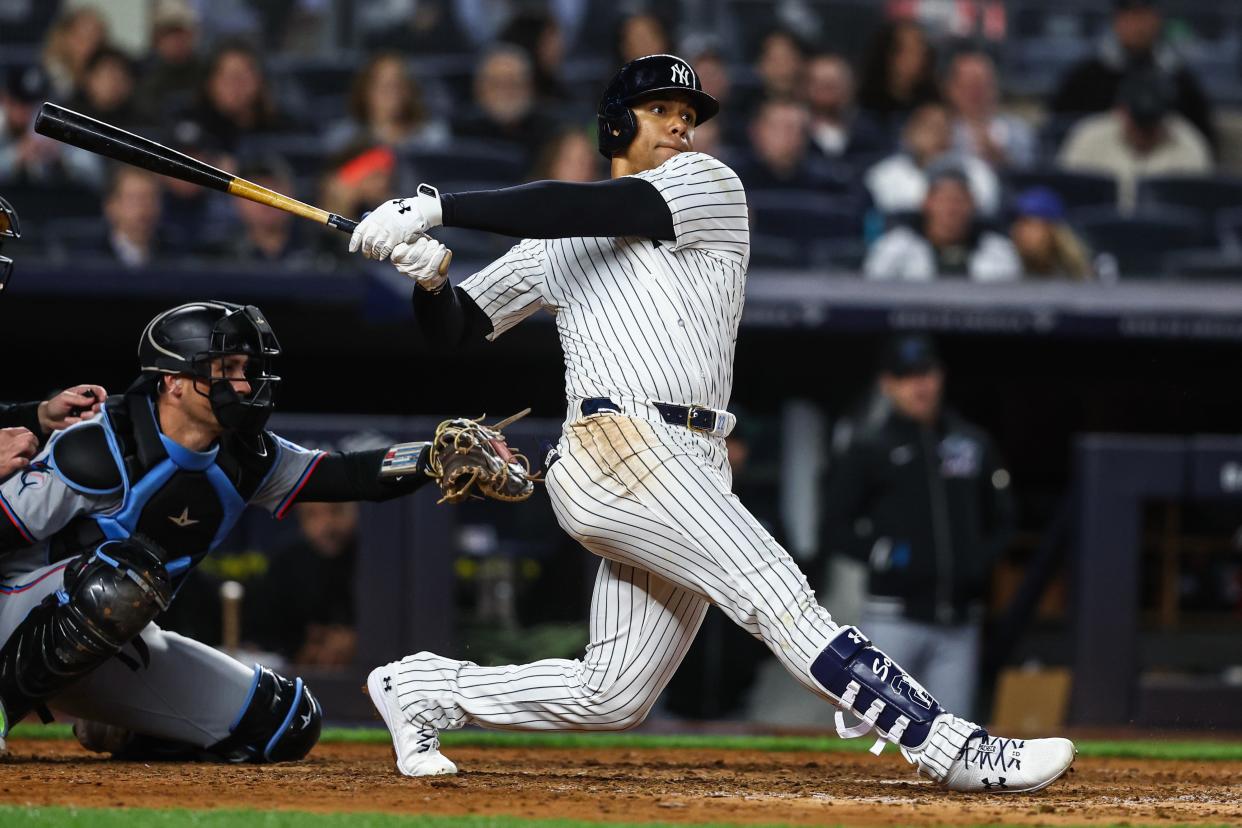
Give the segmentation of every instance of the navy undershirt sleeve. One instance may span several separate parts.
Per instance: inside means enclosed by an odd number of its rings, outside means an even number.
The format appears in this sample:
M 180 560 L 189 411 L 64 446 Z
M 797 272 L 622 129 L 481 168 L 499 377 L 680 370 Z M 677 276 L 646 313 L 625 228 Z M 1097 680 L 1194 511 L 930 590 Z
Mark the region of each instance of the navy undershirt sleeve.
M 412 303 L 419 328 L 429 349 L 436 352 L 447 353 L 469 344 L 483 341 L 493 330 L 492 322 L 468 294 L 460 288 L 446 285 L 443 289 L 434 293 L 416 287 L 413 291 Z
M 543 181 L 503 189 L 440 195 L 444 225 L 492 232 L 522 238 L 624 237 L 631 236 L 671 241 L 676 239 L 670 208 L 654 185 L 641 178 L 621 177 L 602 182 L 582 183 Z

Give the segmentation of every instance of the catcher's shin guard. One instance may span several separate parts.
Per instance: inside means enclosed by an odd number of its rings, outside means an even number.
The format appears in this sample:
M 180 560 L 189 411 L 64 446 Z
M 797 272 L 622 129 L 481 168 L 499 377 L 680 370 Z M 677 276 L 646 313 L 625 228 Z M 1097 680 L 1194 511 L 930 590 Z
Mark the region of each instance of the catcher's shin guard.
M 156 544 L 137 535 L 128 539 L 104 542 L 93 554 L 81 556 L 66 567 L 62 589 L 46 597 L 16 628 L 0 650 L 0 698 L 12 724 L 18 721 L 44 701 L 50 699 L 112 657 L 168 606 L 173 590 L 163 562 L 164 554 Z
M 946 712 L 934 698 L 890 658 L 872 644 L 856 627 L 848 626 L 841 629 L 811 665 L 810 674 L 839 704 L 861 718 L 858 724 L 847 728 L 841 710 L 836 713 L 837 731 L 842 738 L 855 738 L 875 730 L 881 735 L 871 750 L 878 755 L 889 741 L 906 749 L 918 748 L 928 739 L 935 717 Z
M 249 696 L 230 728 L 230 736 L 205 750 L 223 761 L 257 763 L 295 761 L 305 757 L 318 741 L 322 723 L 322 707 L 301 678 L 289 679 L 261 665 L 256 665 L 254 682 Z

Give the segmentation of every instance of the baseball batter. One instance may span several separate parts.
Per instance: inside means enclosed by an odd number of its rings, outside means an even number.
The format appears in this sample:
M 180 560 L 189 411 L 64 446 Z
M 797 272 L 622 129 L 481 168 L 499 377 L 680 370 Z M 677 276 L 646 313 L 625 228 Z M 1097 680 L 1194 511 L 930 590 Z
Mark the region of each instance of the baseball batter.
M 449 347 L 499 335 L 542 308 L 554 312 L 566 362 L 567 422 L 545 480 L 560 526 L 602 559 L 593 596 L 590 643 L 582 660 L 549 659 L 519 666 L 484 667 L 422 651 L 376 669 L 368 677 L 368 691 L 392 734 L 401 773 L 413 776 L 456 772 L 456 766 L 439 751 L 438 731 L 472 724 L 514 730 L 621 730 L 641 723 L 687 651 L 710 603 L 762 640 L 800 683 L 861 720 L 849 728 L 838 711 L 837 728 L 843 737 L 878 732 L 875 753 L 891 742 L 924 774 L 953 790 L 1037 791 L 1063 774 L 1075 756 L 1074 744 L 1061 738 L 1021 741 L 992 737 L 976 725 L 951 714 L 855 627 L 838 627 L 820 605 L 795 563 L 733 495 L 723 439 L 735 424 L 727 408 L 749 253 L 747 206 L 742 183 L 724 163 L 693 151 L 694 127 L 717 114 L 718 102 L 703 92 L 692 66 L 674 55 L 653 55 L 625 64 L 609 85 L 598 108 L 600 151 L 611 161 L 611 181 L 589 184 L 545 182 L 489 192 L 442 195 L 422 184 L 416 196 L 381 204 L 356 230 L 349 249 L 392 262 L 415 281 L 414 310 L 428 337 Z M 424 233 L 440 224 L 496 231 L 527 239 L 453 289 L 437 271 L 445 249 Z

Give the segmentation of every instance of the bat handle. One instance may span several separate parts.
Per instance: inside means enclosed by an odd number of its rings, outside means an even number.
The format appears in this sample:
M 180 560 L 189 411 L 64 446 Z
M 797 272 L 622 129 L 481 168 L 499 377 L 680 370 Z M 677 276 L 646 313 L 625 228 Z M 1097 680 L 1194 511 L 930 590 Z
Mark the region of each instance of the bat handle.
M 329 213 L 326 223 L 327 225 L 343 232 L 352 234 L 358 225 L 358 222 L 343 217 L 334 213 Z

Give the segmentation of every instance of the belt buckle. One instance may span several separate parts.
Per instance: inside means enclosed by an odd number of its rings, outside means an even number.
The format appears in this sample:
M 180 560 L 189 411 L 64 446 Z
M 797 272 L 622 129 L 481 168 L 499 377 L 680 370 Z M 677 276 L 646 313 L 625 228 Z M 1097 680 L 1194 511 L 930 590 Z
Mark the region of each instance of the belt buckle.
M 710 433 L 714 432 L 716 423 L 715 411 L 705 406 L 697 405 L 693 404 L 687 407 L 687 416 L 686 427 L 690 430 L 705 433 Z M 706 411 L 713 414 L 713 423 L 711 427 L 704 427 L 694 424 L 694 417 L 696 413 Z

